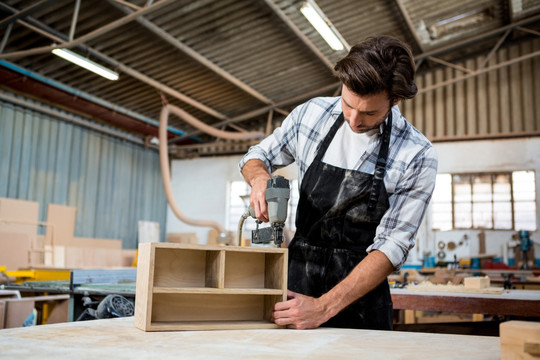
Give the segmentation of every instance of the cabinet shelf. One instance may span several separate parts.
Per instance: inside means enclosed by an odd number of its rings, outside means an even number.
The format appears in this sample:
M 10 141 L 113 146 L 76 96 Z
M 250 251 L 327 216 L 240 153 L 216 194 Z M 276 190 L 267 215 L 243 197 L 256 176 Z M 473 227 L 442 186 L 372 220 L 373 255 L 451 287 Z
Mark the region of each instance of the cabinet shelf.
M 287 249 L 244 247 L 225 247 L 162 243 L 149 243 L 139 245 L 135 315 L 135 326 L 146 331 L 267 328 L 277 327 L 271 320 L 271 313 L 275 303 L 286 300 L 287 290 Z
M 173 294 L 251 294 L 274 295 L 283 295 L 283 290 L 279 289 L 268 289 L 258 288 L 254 289 L 240 288 L 224 288 L 220 289 L 214 288 L 197 288 L 175 287 L 153 287 L 153 294 L 166 294 L 164 293 Z

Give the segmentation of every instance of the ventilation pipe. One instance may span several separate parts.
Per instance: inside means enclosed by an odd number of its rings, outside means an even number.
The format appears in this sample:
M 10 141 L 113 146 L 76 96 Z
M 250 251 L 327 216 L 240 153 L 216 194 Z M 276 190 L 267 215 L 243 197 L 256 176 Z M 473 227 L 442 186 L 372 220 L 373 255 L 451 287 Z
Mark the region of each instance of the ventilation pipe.
M 165 104 L 160 113 L 159 138 L 159 149 L 162 178 L 166 196 L 169 206 L 178 219 L 188 225 L 213 228 L 218 232 L 220 240 L 229 242 L 231 235 L 218 223 L 214 221 L 201 220 L 197 220 L 189 218 L 182 213 L 178 207 L 174 198 L 170 177 L 167 131 L 169 114 L 172 113 L 179 117 L 194 127 L 212 136 L 230 140 L 245 140 L 263 138 L 264 134 L 261 132 L 230 132 L 220 130 L 208 125 L 197 119 L 183 110 L 171 104 Z

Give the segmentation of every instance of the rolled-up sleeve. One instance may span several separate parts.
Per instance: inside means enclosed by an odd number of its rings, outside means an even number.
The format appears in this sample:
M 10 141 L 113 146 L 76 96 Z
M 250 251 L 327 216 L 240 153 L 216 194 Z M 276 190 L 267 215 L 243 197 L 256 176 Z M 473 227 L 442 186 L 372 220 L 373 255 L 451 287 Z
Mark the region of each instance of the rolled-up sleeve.
M 240 171 L 248 160 L 258 159 L 264 162 L 268 168 L 269 172 L 271 173 L 280 168 L 288 165 L 294 162 L 295 158 L 292 154 L 296 153 L 297 140 L 296 136 L 297 132 L 296 127 L 297 111 L 295 110 L 286 117 L 281 126 L 275 129 L 273 133 L 264 139 L 258 144 L 251 147 L 241 160 L 239 164 Z
M 416 235 L 432 195 L 435 184 L 437 169 L 437 158 L 434 148 L 431 146 L 423 152 L 418 154 L 411 162 L 398 182 L 394 191 L 389 197 L 390 207 L 383 217 L 380 224 L 377 228 L 374 242 L 367 251 L 379 250 L 385 254 L 394 266 L 395 270 L 399 270 L 407 259 L 409 251 L 414 247 Z

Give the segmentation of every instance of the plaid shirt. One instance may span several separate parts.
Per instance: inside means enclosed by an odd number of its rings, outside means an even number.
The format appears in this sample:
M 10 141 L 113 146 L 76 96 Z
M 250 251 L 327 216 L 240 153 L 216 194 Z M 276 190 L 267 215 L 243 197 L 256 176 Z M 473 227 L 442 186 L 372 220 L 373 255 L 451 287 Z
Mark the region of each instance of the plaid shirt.
M 368 248 L 368 252 L 378 250 L 384 253 L 392 263 L 396 270 L 400 269 L 407 258 L 409 250 L 415 246 L 415 237 L 433 192 L 437 168 L 437 159 L 435 151 L 431 143 L 401 115 L 398 106 L 393 106 L 393 123 L 384 184 L 389 197 L 390 206 L 377 229 L 373 244 Z M 259 159 L 265 162 L 271 172 L 295 162 L 298 166 L 299 184 L 315 156 L 324 138 L 342 111 L 340 97 L 328 98 L 313 99 L 295 108 L 276 130 L 259 144 L 250 148 L 239 164 L 240 170 L 249 159 Z M 376 141 L 371 142 L 365 152 L 359 158 L 356 166 L 353 170 L 373 174 L 381 142 L 380 135 Z

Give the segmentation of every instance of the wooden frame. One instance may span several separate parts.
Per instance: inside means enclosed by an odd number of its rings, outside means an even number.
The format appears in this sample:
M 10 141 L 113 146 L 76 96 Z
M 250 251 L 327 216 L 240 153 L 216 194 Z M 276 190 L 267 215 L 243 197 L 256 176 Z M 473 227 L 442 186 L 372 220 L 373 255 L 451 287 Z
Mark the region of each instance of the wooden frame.
M 286 300 L 287 292 L 287 249 L 254 247 L 231 247 L 162 243 L 144 243 L 139 245 L 135 314 L 135 327 L 147 331 L 233 329 L 275 328 L 279 327 L 271 321 L 271 313 L 275 303 Z

